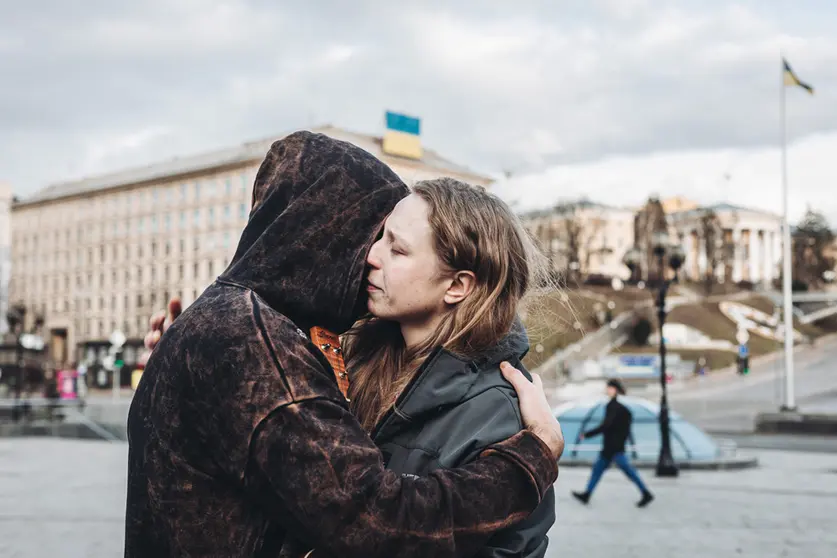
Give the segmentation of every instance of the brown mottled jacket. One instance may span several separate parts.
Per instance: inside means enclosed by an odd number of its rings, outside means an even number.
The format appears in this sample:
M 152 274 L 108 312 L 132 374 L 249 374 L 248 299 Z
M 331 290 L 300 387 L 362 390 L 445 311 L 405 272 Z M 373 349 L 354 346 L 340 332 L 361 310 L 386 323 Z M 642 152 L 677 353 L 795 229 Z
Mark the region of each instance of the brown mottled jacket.
M 229 268 L 172 324 L 150 358 L 131 407 L 128 423 L 129 459 L 125 556 L 132 558 L 277 556 L 289 532 L 305 546 L 343 557 L 450 557 L 472 555 L 494 532 L 519 521 L 533 511 L 557 475 L 557 465 L 542 441 L 525 431 L 487 449 L 474 463 L 461 469 L 439 470 L 421 478 L 405 478 L 384 468 L 382 455 L 348 410 L 326 360 L 304 335 L 313 324 L 339 332 L 349 328 L 365 305 L 361 291 L 366 255 L 386 215 L 409 190 L 388 167 L 361 149 L 320 135 L 300 132 L 273 144 L 257 175 L 250 218 Z

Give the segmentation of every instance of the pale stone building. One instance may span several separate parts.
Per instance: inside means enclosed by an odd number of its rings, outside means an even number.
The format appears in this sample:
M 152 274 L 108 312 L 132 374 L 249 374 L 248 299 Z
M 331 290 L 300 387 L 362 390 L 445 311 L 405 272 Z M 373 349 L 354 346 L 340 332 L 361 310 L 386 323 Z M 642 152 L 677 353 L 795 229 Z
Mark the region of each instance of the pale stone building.
M 99 363 L 106 354 L 110 332 L 119 329 L 127 335 L 125 365 L 134 363 L 151 314 L 165 307 L 166 300 L 177 294 L 187 306 L 228 266 L 249 213 L 252 184 L 258 167 L 275 137 L 223 150 L 174 159 L 149 166 L 51 186 L 11 206 L 12 256 L 11 301 L 24 303 L 31 312 L 42 312 L 46 320 L 44 331 L 55 365 L 77 362 Z M 381 139 L 328 126 L 314 130 L 360 146 L 389 164 L 407 183 L 446 175 L 474 184 L 488 186 L 492 179 L 472 172 L 425 148 L 420 160 L 390 156 L 382 151 Z
M 722 253 L 716 258 L 719 263 L 714 271 L 717 278 L 733 282 L 746 281 L 768 285 L 779 276 L 782 257 L 782 219 L 778 215 L 758 210 L 724 203 L 669 214 L 669 223 L 676 233 L 686 253 L 686 260 L 683 267 L 683 273 L 692 280 L 702 280 L 710 266 L 705 239 L 705 226 L 701 221 L 708 211 L 714 213 L 719 231 L 716 247 Z
M 531 212 L 521 215 L 524 226 L 537 241 L 556 271 L 563 272 L 577 263 L 578 271 L 583 275 L 599 274 L 614 277 L 628 278 L 629 272 L 622 262 L 623 255 L 633 246 L 635 209 L 611 206 L 583 199 L 578 201 L 559 204 L 553 208 Z

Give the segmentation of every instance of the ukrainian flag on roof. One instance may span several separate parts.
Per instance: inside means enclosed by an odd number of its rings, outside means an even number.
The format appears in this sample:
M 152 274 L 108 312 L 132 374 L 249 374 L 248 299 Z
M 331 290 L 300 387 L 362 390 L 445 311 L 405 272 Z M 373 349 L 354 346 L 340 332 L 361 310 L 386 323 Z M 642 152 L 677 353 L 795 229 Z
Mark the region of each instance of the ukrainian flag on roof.
M 382 148 L 385 153 L 397 156 L 414 159 L 421 159 L 423 152 L 420 137 L 420 119 L 413 117 L 388 111 L 386 111 L 386 131 L 384 135 Z

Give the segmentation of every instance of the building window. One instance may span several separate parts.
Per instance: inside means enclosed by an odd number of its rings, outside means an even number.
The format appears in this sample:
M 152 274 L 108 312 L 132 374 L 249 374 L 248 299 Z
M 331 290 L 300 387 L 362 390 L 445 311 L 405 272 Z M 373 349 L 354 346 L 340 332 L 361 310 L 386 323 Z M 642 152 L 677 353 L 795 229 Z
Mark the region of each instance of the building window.
M 229 177 L 225 179 L 225 192 L 227 196 L 231 195 L 232 189 L 232 182 L 230 178 Z
M 200 198 L 201 185 L 200 182 L 195 181 L 194 186 L 195 200 L 199 200 Z
M 185 240 L 181 238 L 179 242 L 179 250 L 180 254 L 186 253 L 185 252 Z
M 143 256 L 143 250 L 142 245 L 138 245 L 137 249 L 138 257 L 139 258 L 141 259 Z
M 178 272 L 179 279 L 182 280 L 184 279 L 184 266 L 181 262 L 178 267 L 179 271 Z
M 197 279 L 198 277 L 199 279 L 199 265 L 196 261 L 193 265 L 193 278 Z
M 143 232 L 144 224 L 144 220 L 141 216 L 138 221 L 138 232 L 141 233 Z
M 224 209 L 224 219 L 225 221 L 229 221 L 231 216 L 231 210 L 229 205 L 226 205 Z
M 186 226 L 186 214 L 183 210 L 180 213 L 180 228 L 185 230 Z
M 208 222 L 211 227 L 214 223 L 214 207 L 210 207 L 208 211 Z
M 246 204 L 242 203 L 241 205 L 240 203 L 239 211 L 240 219 L 245 220 L 243 219 L 247 219 L 247 209 Z
M 171 214 L 167 213 L 165 216 L 165 229 L 167 232 L 171 230 Z
M 224 248 L 229 248 L 230 240 L 230 234 L 228 231 L 224 233 L 223 241 L 224 245 Z
M 151 232 L 154 233 L 157 231 L 157 216 L 155 215 L 151 217 Z
M 165 254 L 166 256 L 170 255 L 171 251 L 171 242 L 170 240 L 166 240 L 165 249 Z
M 142 308 L 143 306 L 143 296 L 141 293 L 137 295 L 137 308 Z
M 195 209 L 193 215 L 193 224 L 194 228 L 199 226 L 200 218 L 200 211 L 199 209 Z
M 242 193 L 246 193 L 248 185 L 247 183 L 248 181 L 246 172 L 242 172 L 240 176 L 241 191 Z
M 181 198 L 182 200 L 186 200 L 187 196 L 187 183 L 186 185 L 185 183 L 181 185 Z
M 156 203 L 159 199 L 159 195 L 158 188 L 155 187 L 152 192 L 153 201 Z

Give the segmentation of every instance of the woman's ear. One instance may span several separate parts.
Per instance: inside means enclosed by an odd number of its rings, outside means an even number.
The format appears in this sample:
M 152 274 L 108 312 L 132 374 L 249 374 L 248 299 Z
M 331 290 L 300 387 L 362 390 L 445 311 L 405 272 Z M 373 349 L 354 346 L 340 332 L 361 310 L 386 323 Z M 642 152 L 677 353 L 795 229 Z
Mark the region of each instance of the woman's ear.
M 469 296 L 475 287 L 476 283 L 476 278 L 473 272 L 469 271 L 457 271 L 454 276 L 448 288 L 445 293 L 444 298 L 445 303 L 453 305 L 460 302 Z

